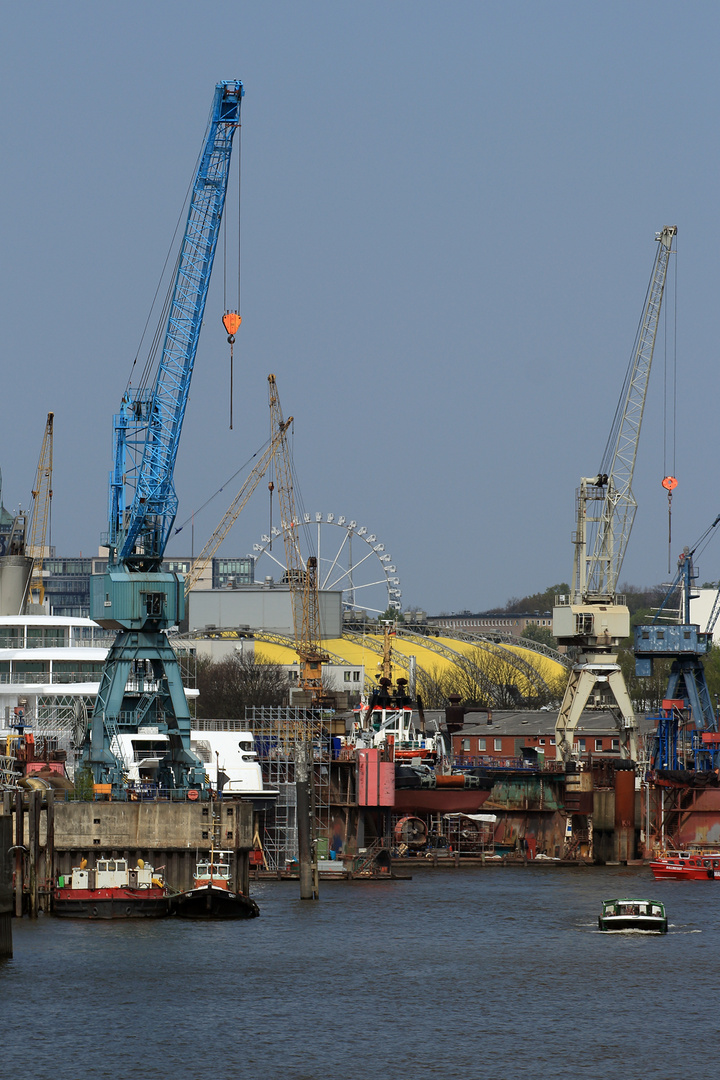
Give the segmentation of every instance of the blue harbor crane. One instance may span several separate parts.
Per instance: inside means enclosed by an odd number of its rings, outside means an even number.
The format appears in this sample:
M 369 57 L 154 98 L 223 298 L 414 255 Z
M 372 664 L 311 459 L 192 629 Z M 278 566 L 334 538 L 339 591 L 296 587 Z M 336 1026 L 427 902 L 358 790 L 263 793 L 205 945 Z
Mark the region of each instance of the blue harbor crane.
M 672 659 L 666 694 L 656 720 L 656 729 L 651 759 L 652 768 L 678 769 L 680 762 L 678 751 L 679 728 L 689 723 L 693 728 L 691 750 L 695 769 L 702 771 L 716 768 L 720 763 L 720 739 L 717 714 L 713 707 L 702 658 L 711 649 L 713 629 L 718 616 L 719 591 L 705 633 L 690 618 L 690 601 L 698 595 L 693 593 L 698 574 L 693 561 L 694 551 L 686 547 L 679 558 L 677 573 L 651 623 L 637 626 L 634 633 L 634 648 L 636 675 L 641 678 L 652 676 L 655 659 Z M 677 621 L 670 622 L 670 603 L 679 593 L 680 599 Z M 720 522 L 719 515 L 704 536 Z
M 107 573 L 92 576 L 90 595 L 91 615 L 102 627 L 118 631 L 105 663 L 98 694 L 84 740 L 82 759 L 97 784 L 110 784 L 115 795 L 123 792 L 124 763 L 113 750 L 119 732 L 136 732 L 145 726 L 168 736 L 168 748 L 160 762 L 159 783 L 174 790 L 204 789 L 206 769 L 190 748 L 191 720 L 178 660 L 166 634 L 183 619 L 185 602 L 182 575 L 162 571 L 162 560 L 178 507 L 173 475 L 228 184 L 233 137 L 240 126 L 240 108 L 244 90 L 241 82 L 229 80 L 217 83 L 206 135 L 196 170 L 184 234 L 176 264 L 163 346 L 152 388 L 127 389 L 114 422 L 114 466 L 110 477 Z

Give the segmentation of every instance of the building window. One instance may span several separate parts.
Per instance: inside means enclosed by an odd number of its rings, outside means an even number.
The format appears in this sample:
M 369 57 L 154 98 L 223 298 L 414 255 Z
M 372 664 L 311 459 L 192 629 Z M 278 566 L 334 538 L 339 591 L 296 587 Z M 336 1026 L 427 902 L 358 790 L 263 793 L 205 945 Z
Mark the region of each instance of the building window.
M 486 738 L 478 738 L 478 752 L 486 752 Z
M 350 682 L 351 680 L 351 672 L 349 671 L 345 671 L 344 674 L 344 681 L 346 682 Z
M 557 743 L 555 743 L 555 738 L 553 737 L 551 737 L 549 741 L 549 745 L 553 746 Z
M 613 738 L 612 740 L 611 747 L 612 745 L 612 750 L 619 750 L 619 739 L 617 738 Z
M 494 738 L 494 751 L 498 752 L 502 751 L 502 742 L 501 738 Z
M 578 741 L 579 752 L 585 752 L 586 748 L 586 742 L 585 738 L 580 738 Z
M 465 737 L 462 741 L 462 751 L 464 754 L 470 752 L 470 739 Z
M 595 738 L 595 752 L 599 752 L 603 750 L 603 740 L 599 738 Z
M 538 739 L 539 745 L 544 746 L 545 744 L 545 739 L 546 738 L 542 737 Z
M 360 680 L 360 675 L 361 675 L 360 671 L 356 671 L 354 672 L 353 673 L 353 681 L 355 682 L 359 682 Z

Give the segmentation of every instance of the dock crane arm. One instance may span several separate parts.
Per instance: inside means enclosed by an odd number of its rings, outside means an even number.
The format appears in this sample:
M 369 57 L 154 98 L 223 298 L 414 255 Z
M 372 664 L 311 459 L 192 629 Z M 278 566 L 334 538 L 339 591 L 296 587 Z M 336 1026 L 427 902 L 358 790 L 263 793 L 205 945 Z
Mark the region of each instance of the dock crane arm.
M 53 433 L 54 415 L 51 411 L 47 416 L 45 431 L 37 470 L 35 486 L 32 492 L 33 503 L 29 545 L 26 552 L 33 558 L 33 568 L 28 591 L 28 603 L 43 605 L 45 596 L 43 572 L 43 567 L 52 500 L 53 446 Z
M 295 643 L 300 665 L 300 687 L 310 695 L 311 702 L 314 706 L 322 696 L 322 665 L 330 658 L 322 651 L 319 612 L 319 586 L 317 574 L 317 557 L 309 556 L 305 564 L 300 551 L 298 533 L 300 522 L 296 512 L 292 474 L 292 457 L 286 434 L 287 426 L 284 421 L 274 374 L 267 376 L 273 435 L 279 436 L 274 456 L 281 515 L 281 525 L 285 547 L 287 573 L 292 605 Z
M 228 81 L 217 84 L 204 144 L 194 181 L 186 225 L 177 266 L 163 349 L 151 398 L 141 406 L 135 402 L 135 411 L 145 408 L 146 436 L 134 496 L 125 521 L 116 517 L 110 524 L 110 543 L 117 562 L 148 571 L 159 568 L 176 513 L 178 502 L 173 483 L 174 469 L 226 195 L 233 138 L 240 122 L 240 104 L 244 91 L 241 82 Z
M 600 501 L 600 512 L 589 523 L 585 545 L 576 549 L 576 561 L 573 585 L 576 597 L 613 600 L 632 528 L 637 504 L 631 488 L 647 391 L 670 255 L 677 228 L 673 226 L 664 228 L 655 238 L 658 244 L 641 320 L 599 473 L 595 478 L 583 478 L 588 500 Z

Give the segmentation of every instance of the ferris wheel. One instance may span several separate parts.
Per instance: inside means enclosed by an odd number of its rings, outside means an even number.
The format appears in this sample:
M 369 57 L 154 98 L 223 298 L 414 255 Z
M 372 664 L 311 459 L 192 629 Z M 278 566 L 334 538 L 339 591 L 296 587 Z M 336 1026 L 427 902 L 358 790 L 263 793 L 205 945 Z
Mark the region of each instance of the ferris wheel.
M 401 589 L 396 567 L 376 534 L 342 515 L 318 513 L 303 513 L 301 520 L 293 522 L 292 528 L 298 538 L 304 563 L 309 555 L 316 554 L 318 562 L 318 584 L 320 590 L 341 590 L 343 610 L 356 613 L 366 612 L 371 618 L 380 615 L 390 608 L 401 610 Z M 281 580 L 287 579 L 283 528 L 274 527 L 253 547 L 256 583 L 281 572 Z

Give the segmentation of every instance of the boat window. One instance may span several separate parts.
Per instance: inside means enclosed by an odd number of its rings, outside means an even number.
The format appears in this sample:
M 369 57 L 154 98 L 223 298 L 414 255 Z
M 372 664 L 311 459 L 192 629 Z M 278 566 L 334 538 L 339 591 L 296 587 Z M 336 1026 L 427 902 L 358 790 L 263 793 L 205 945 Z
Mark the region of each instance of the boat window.
M 116 865 L 115 861 L 108 861 L 107 866 L 107 870 L 110 871 L 115 871 L 116 869 Z
M 207 876 L 209 872 L 207 864 L 198 864 L 197 869 L 197 876 Z
M 102 872 L 107 871 L 108 867 L 107 862 L 103 861 L 99 861 L 97 864 L 97 871 Z
M 116 863 L 116 871 L 126 871 L 127 867 L 125 860 L 118 860 Z

